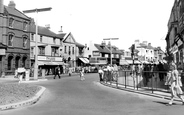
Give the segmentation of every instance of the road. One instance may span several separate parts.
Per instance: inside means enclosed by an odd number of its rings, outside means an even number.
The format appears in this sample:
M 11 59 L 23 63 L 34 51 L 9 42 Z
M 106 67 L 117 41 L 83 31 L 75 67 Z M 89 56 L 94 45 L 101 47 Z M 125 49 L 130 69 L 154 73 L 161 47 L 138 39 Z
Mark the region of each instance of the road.
M 40 100 L 36 104 L 25 107 L 3 111 L 0 111 L 0 115 L 144 115 L 171 115 L 175 114 L 179 115 L 183 115 L 184 107 L 181 103 L 175 102 L 177 105 L 169 106 L 164 105 L 169 101 L 167 100 L 138 94 L 112 88 L 104 86 L 99 83 L 98 74 L 86 74 L 86 81 L 80 81 L 78 76 L 64 77 L 60 79 L 49 79 L 48 81 L 44 81 L 35 83 L 30 83 L 32 84 L 39 85 L 43 86 L 47 88 Z

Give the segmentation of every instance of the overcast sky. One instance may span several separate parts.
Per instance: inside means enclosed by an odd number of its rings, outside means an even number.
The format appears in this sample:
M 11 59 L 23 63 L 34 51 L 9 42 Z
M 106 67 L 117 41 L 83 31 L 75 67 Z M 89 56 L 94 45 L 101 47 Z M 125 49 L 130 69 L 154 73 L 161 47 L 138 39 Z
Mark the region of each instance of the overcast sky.
M 76 41 L 82 44 L 89 43 L 91 40 L 95 43 L 101 43 L 104 38 L 119 38 L 119 40 L 112 41 L 112 44 L 115 45 L 121 49 L 127 50 L 134 42 L 137 38 L 141 41 L 147 41 L 155 47 L 159 46 L 165 51 L 166 44 L 165 39 L 167 32 L 167 25 L 170 15 L 172 7 L 174 3 L 174 0 L 14 0 L 17 9 L 21 11 L 33 9 L 37 8 L 41 8 L 52 7 L 52 10 L 47 12 L 42 12 L 38 14 L 38 25 L 43 26 L 50 24 L 51 28 L 56 34 L 60 30 L 60 26 L 62 26 L 64 32 L 71 32 L 73 35 Z M 30 14 L 25 14 L 33 18 L 36 17 L 34 13 Z M 4 4 L 8 6 L 9 0 L 4 0 Z

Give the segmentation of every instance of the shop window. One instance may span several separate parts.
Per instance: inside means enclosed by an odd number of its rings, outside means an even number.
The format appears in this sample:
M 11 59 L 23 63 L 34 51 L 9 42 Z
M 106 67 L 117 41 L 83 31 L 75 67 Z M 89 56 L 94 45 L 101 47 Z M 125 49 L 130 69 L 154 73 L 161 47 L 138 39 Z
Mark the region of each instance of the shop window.
M 20 57 L 18 55 L 15 59 L 15 68 L 17 69 L 19 66 Z
M 23 57 L 22 62 L 22 66 L 25 67 L 26 67 L 26 63 L 27 57 Z

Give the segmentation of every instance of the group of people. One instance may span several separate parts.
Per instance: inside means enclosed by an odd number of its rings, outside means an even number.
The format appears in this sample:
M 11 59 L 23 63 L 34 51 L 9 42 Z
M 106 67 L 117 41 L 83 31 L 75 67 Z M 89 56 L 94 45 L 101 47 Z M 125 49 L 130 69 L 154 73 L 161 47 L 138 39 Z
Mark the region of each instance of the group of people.
M 105 66 L 107 65 L 101 66 L 100 65 L 98 70 L 100 82 L 103 81 L 112 81 L 116 80 L 119 75 L 118 72 L 118 66 L 116 64 L 112 65 L 108 64 L 110 65 Z

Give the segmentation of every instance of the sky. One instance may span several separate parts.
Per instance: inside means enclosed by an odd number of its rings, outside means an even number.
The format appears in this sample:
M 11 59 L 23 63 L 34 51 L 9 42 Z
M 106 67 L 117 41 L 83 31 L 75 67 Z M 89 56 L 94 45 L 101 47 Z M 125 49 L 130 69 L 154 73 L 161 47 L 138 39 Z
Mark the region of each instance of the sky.
M 52 11 L 42 12 L 38 13 L 37 17 L 38 25 L 43 26 L 50 24 L 50 28 L 52 32 L 58 33 L 62 25 L 62 30 L 67 33 L 71 32 L 77 42 L 83 44 L 87 44 L 91 41 L 94 43 L 100 44 L 104 38 L 120 38 L 117 40 L 112 40 L 111 43 L 121 49 L 127 50 L 133 44 L 135 40 L 139 39 L 140 42 L 145 41 L 152 44 L 153 47 L 157 47 L 160 46 L 165 52 L 166 43 L 165 38 L 168 30 L 167 25 L 170 15 L 174 0 L 12 0 L 16 3 L 16 8 L 20 11 L 29 10 L 37 8 L 43 8 L 52 7 Z M 36 19 L 36 13 L 30 13 L 25 15 Z M 8 6 L 9 0 L 4 0 L 4 5 Z M 108 43 L 108 41 L 105 42 Z

